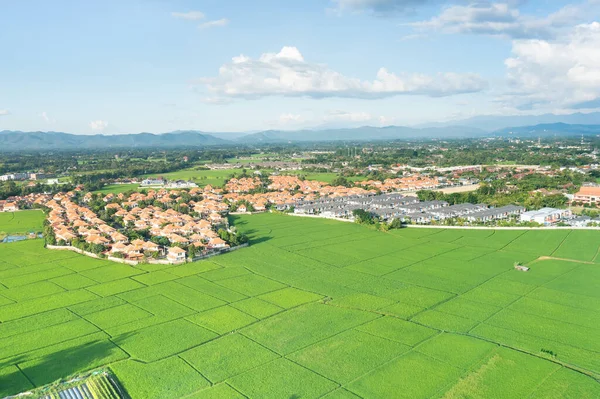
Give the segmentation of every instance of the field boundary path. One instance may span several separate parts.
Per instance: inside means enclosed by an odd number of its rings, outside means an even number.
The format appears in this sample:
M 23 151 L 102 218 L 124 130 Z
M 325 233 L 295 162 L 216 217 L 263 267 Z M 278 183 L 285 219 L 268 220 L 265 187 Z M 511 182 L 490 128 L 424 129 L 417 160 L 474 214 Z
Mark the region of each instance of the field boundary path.
M 538 263 L 536 262 L 547 260 L 553 260 L 570 262 L 575 263 L 585 264 L 592 265 L 596 265 L 596 263 L 591 261 L 585 261 L 566 258 L 555 257 L 551 256 L 540 256 L 540 257 L 530 262 L 529 264 Z

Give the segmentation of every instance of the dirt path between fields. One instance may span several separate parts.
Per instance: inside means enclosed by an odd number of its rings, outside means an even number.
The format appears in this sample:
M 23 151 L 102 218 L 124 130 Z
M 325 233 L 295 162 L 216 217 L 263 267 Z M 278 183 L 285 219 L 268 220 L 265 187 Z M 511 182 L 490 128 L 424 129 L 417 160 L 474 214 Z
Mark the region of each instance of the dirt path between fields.
M 574 260 L 574 259 L 563 258 L 548 256 L 542 256 L 538 258 L 529 263 L 534 263 L 539 261 L 548 260 L 554 260 L 571 262 L 584 264 L 595 265 L 596 263 L 589 261 Z

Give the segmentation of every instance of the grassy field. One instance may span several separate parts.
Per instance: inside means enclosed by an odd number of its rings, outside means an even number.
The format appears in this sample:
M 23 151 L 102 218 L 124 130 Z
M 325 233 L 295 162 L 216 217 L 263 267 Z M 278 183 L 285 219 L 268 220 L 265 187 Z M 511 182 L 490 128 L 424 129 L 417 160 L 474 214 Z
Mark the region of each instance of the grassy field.
M 287 171 L 281 174 L 300 175 L 305 176 L 305 179 L 310 180 L 315 180 L 330 183 L 340 175 L 335 173 L 317 172 L 312 173 L 300 170 L 298 171 Z M 346 178 L 351 181 L 359 181 L 366 180 L 366 177 L 362 176 L 355 176 Z
M 334 221 L 265 214 L 238 217 L 235 224 L 251 236 L 250 247 L 204 261 L 182 265 L 141 265 L 134 267 L 83 257 L 74 253 L 44 250 L 41 240 L 0 245 L 0 396 L 12 394 L 96 367 L 109 366 L 132 398 L 480 398 L 600 398 L 600 283 L 600 266 L 596 258 L 600 235 L 597 231 L 552 231 L 405 229 L 385 233 Z M 517 272 L 512 265 L 517 261 L 530 265 L 530 272 Z
M 224 181 L 233 173 L 241 173 L 241 169 L 211 170 L 184 169 L 174 172 L 162 174 L 159 175 L 169 180 L 184 180 L 196 182 L 199 186 L 213 185 L 214 186 L 220 187 L 224 185 Z
M 116 194 L 133 190 L 137 190 L 140 186 L 137 184 L 114 184 L 110 185 L 108 185 L 104 186 L 101 190 L 94 191 L 97 193 L 106 194 L 113 193 L 111 194 Z
M 0 237 L 9 234 L 19 234 L 33 232 L 41 232 L 44 215 L 43 211 L 35 210 L 30 211 L 6 212 L 0 212 Z

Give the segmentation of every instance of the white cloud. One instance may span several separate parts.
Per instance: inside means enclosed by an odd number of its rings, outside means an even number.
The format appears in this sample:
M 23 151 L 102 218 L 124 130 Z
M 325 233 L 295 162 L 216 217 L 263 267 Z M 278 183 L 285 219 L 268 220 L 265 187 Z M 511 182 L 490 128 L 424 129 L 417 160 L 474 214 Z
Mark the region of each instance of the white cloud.
M 47 112 L 45 111 L 38 115 L 48 124 L 53 124 L 57 121 L 54 119 L 50 118 Z
M 106 121 L 101 120 L 97 120 L 95 121 L 91 121 L 89 124 L 89 126 L 92 130 L 97 131 L 102 131 L 108 127 L 108 122 Z
M 375 99 L 405 94 L 414 94 L 438 97 L 462 93 L 477 92 L 486 89 L 487 83 L 477 74 L 440 73 L 432 76 L 418 73 L 410 74 L 406 73 L 398 74 L 390 72 L 385 68 L 380 68 L 374 80 L 368 81 L 346 76 L 329 68 L 325 65 L 307 62 L 296 47 L 285 47 L 278 53 L 264 53 L 257 60 L 241 55 L 233 58 L 231 62 L 219 67 L 219 76 L 211 78 L 203 78 L 197 81 L 205 85 L 212 97 L 238 97 L 251 99 L 269 96 L 279 96 L 320 98 L 333 97 Z
M 8 111 L 10 110 L 4 109 L 0 109 L 0 116 L 6 116 L 12 114 Z
M 190 11 L 188 12 L 172 12 L 171 15 L 172 17 L 180 19 L 195 21 L 201 20 L 205 18 L 205 16 L 202 12 L 198 11 Z
M 548 39 L 556 36 L 565 28 L 585 19 L 589 12 L 594 9 L 594 0 L 578 5 L 569 5 L 543 18 L 521 14 L 512 4 L 506 3 L 478 2 L 466 6 L 460 5 L 449 6 L 443 10 L 441 14 L 426 21 L 422 21 L 408 24 L 419 31 L 437 31 L 445 33 L 462 34 L 476 34 L 507 37 L 517 39 L 537 38 Z
M 558 39 L 552 40 L 513 40 L 511 57 L 505 60 L 509 85 L 512 91 L 504 95 L 501 100 L 521 109 L 535 109 L 583 108 L 587 109 L 600 108 L 600 22 L 575 26 L 570 33 Z
M 217 20 L 209 21 L 208 21 L 201 24 L 199 26 L 200 29 L 207 29 L 215 27 L 223 27 L 229 24 L 229 20 L 225 18 Z

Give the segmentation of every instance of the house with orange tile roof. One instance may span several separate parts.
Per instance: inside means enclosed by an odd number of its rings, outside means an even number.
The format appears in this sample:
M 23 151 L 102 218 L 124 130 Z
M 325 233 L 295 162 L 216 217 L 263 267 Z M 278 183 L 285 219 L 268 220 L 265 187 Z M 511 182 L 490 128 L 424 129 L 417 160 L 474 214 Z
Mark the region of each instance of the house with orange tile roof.
M 19 210 L 19 207 L 17 203 L 15 202 L 7 202 L 9 201 L 5 202 L 1 210 L 4 212 L 15 212 Z
M 173 243 L 185 244 L 189 243 L 189 240 L 188 239 L 177 234 L 170 234 L 166 236 L 172 244 Z
M 127 252 L 128 245 L 127 245 L 123 243 L 117 243 L 111 246 L 110 252 L 114 254 L 115 253 L 120 253 L 125 254 L 126 250 Z
M 208 247 L 211 248 L 218 249 L 229 248 L 229 246 L 225 241 L 218 237 L 217 237 L 210 239 L 208 242 Z
M 62 240 L 68 243 L 77 237 L 77 236 L 66 228 L 61 230 L 55 231 L 55 238 L 58 240 Z
M 600 204 L 600 186 L 582 186 L 578 192 L 573 196 L 572 202 L 578 203 L 589 204 L 593 204 L 597 206 Z
M 129 242 L 129 241 L 128 237 L 123 234 L 119 232 L 115 232 L 111 234 L 111 239 L 114 243 L 118 243 L 125 244 Z
M 87 235 L 89 236 L 85 237 L 85 241 L 89 243 L 103 245 L 107 245 L 111 242 L 110 241 L 104 237 L 97 235 Z

